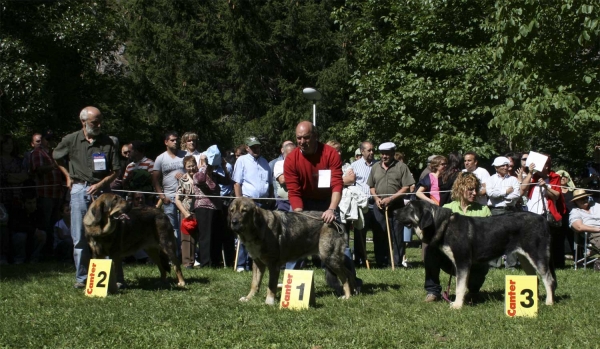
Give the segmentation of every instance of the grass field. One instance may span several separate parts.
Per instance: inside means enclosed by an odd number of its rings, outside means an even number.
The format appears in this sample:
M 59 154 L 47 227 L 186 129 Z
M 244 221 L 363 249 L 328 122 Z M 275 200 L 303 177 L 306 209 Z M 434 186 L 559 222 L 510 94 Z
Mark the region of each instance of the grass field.
M 548 308 L 541 300 L 537 318 L 509 318 L 504 315 L 504 270 L 491 270 L 483 288 L 484 302 L 458 311 L 450 309 L 446 302 L 424 303 L 424 269 L 418 263 L 411 269 L 383 270 L 358 269 L 358 274 L 364 281 L 363 293 L 348 300 L 337 299 L 325 284 L 323 271 L 315 268 L 316 306 L 304 311 L 290 311 L 264 305 L 265 287 L 258 297 L 247 303 L 237 301 L 249 290 L 251 274 L 220 269 L 183 271 L 189 285 L 183 290 L 175 288 L 163 289 L 154 287 L 159 275 L 156 267 L 138 265 L 126 266 L 125 275 L 129 288 L 116 295 L 100 298 L 86 298 L 81 290 L 73 290 L 74 270 L 72 266 L 53 263 L 43 263 L 31 265 L 2 266 L 0 270 L 0 311 L 2 315 L 0 326 L 0 348 L 241 348 L 439 348 L 592 348 L 600 346 L 600 335 L 597 328 L 600 305 L 598 298 L 600 274 L 589 270 L 558 270 L 557 304 Z M 412 248 L 408 250 L 409 260 L 419 260 L 420 249 Z M 447 275 L 442 274 L 443 283 L 448 281 Z M 540 286 L 540 296 L 546 295 Z

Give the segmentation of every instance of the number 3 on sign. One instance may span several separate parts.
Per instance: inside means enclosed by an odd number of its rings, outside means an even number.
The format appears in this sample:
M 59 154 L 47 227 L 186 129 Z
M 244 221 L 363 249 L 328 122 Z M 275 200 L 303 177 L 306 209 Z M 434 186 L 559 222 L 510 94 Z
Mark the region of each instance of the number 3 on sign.
M 314 295 L 313 271 L 307 270 L 302 271 L 300 270 L 287 270 L 286 268 L 284 275 L 282 291 L 280 304 L 280 308 L 295 309 L 307 309 Z
M 537 276 L 533 275 L 529 276 L 518 275 L 520 276 L 511 275 L 507 275 L 505 281 L 505 314 L 510 317 L 522 316 L 533 317 L 537 316 L 538 304 L 538 296 L 537 292 L 538 288 L 537 281 Z
M 92 297 L 106 297 L 108 292 L 108 286 L 110 278 L 111 268 L 112 264 L 112 260 L 108 259 L 91 259 L 88 269 L 88 277 L 86 281 L 85 295 Z

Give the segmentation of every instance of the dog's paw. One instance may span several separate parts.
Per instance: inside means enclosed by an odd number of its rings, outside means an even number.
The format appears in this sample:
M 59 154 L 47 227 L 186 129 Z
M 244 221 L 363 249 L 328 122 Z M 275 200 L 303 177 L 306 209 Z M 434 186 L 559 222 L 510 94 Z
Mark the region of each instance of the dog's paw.
M 247 302 L 251 299 L 245 296 L 242 297 L 238 300 L 241 302 Z
M 274 305 L 275 303 L 275 302 L 274 298 L 270 297 L 267 297 L 265 301 L 265 304 L 270 305 Z
M 186 285 L 186 283 L 184 282 L 179 282 L 177 285 L 177 287 L 184 288 Z
M 450 302 L 450 308 L 453 309 L 461 309 L 463 304 L 461 303 L 456 302 L 452 302 L 451 304 Z

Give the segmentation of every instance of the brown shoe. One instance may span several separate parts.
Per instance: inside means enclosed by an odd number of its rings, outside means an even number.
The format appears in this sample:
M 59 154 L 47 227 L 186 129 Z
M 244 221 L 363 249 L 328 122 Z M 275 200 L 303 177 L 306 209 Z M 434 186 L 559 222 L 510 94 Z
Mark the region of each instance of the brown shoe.
M 435 302 L 440 300 L 442 298 L 438 295 L 432 294 L 427 294 L 426 299 L 425 297 L 425 302 Z

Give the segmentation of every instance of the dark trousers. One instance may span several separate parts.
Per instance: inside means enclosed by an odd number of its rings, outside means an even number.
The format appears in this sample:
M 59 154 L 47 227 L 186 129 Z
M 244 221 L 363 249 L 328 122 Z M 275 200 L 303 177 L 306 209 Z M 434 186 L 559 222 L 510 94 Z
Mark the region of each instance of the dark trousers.
M 493 207 L 489 207 L 492 214 L 492 216 L 497 216 L 507 214 L 505 213 L 517 212 L 517 209 L 513 207 L 499 207 L 497 208 Z M 516 268 L 518 261 L 517 252 L 511 252 L 506 254 L 506 268 Z M 497 259 L 489 261 L 489 266 L 495 268 L 500 268 L 502 265 L 502 256 Z
M 223 209 L 217 211 L 214 221 L 213 234 L 213 246 L 212 257 L 213 265 L 220 265 L 224 255 L 223 266 L 232 266 L 235 259 L 235 238 L 234 234 L 228 226 L 227 222 L 228 206 L 223 206 Z
M 391 263 L 389 256 L 389 241 L 387 233 L 387 226 L 385 216 L 385 211 L 375 207 L 373 209 L 374 218 L 377 223 L 373 225 L 373 240 L 376 263 L 378 267 L 388 267 Z M 400 209 L 388 210 L 388 216 L 389 222 L 394 264 L 397 266 L 401 264 L 404 253 L 405 245 L 403 239 L 403 227 L 397 218 Z
M 555 268 L 562 269 L 566 268 L 565 259 L 565 248 L 564 243 L 565 237 L 565 233 L 562 227 L 550 227 L 551 239 L 551 258 Z
M 455 275 L 454 266 L 448 257 L 441 252 L 438 246 L 426 245 L 424 252 L 425 280 L 424 287 L 428 294 L 432 294 L 440 296 L 442 288 L 440 282 L 440 270 L 442 270 L 450 275 Z M 479 264 L 473 264 L 471 267 L 467 286 L 469 291 L 472 293 L 478 293 L 484 282 L 489 269 L 487 263 L 481 263 Z
M 214 221 L 216 217 L 217 210 L 204 208 L 199 207 L 195 209 L 195 214 L 198 224 L 198 237 L 197 241 L 200 267 L 207 267 L 212 266 L 212 253 L 214 249 L 212 236 L 213 234 Z
M 374 217 L 373 208 L 369 207 L 368 211 L 364 215 L 364 225 L 363 229 L 358 229 L 354 228 L 354 260 L 355 264 L 359 265 L 364 264 L 367 259 L 366 250 L 366 236 L 369 229 L 373 231 L 375 230 L 376 222 Z

